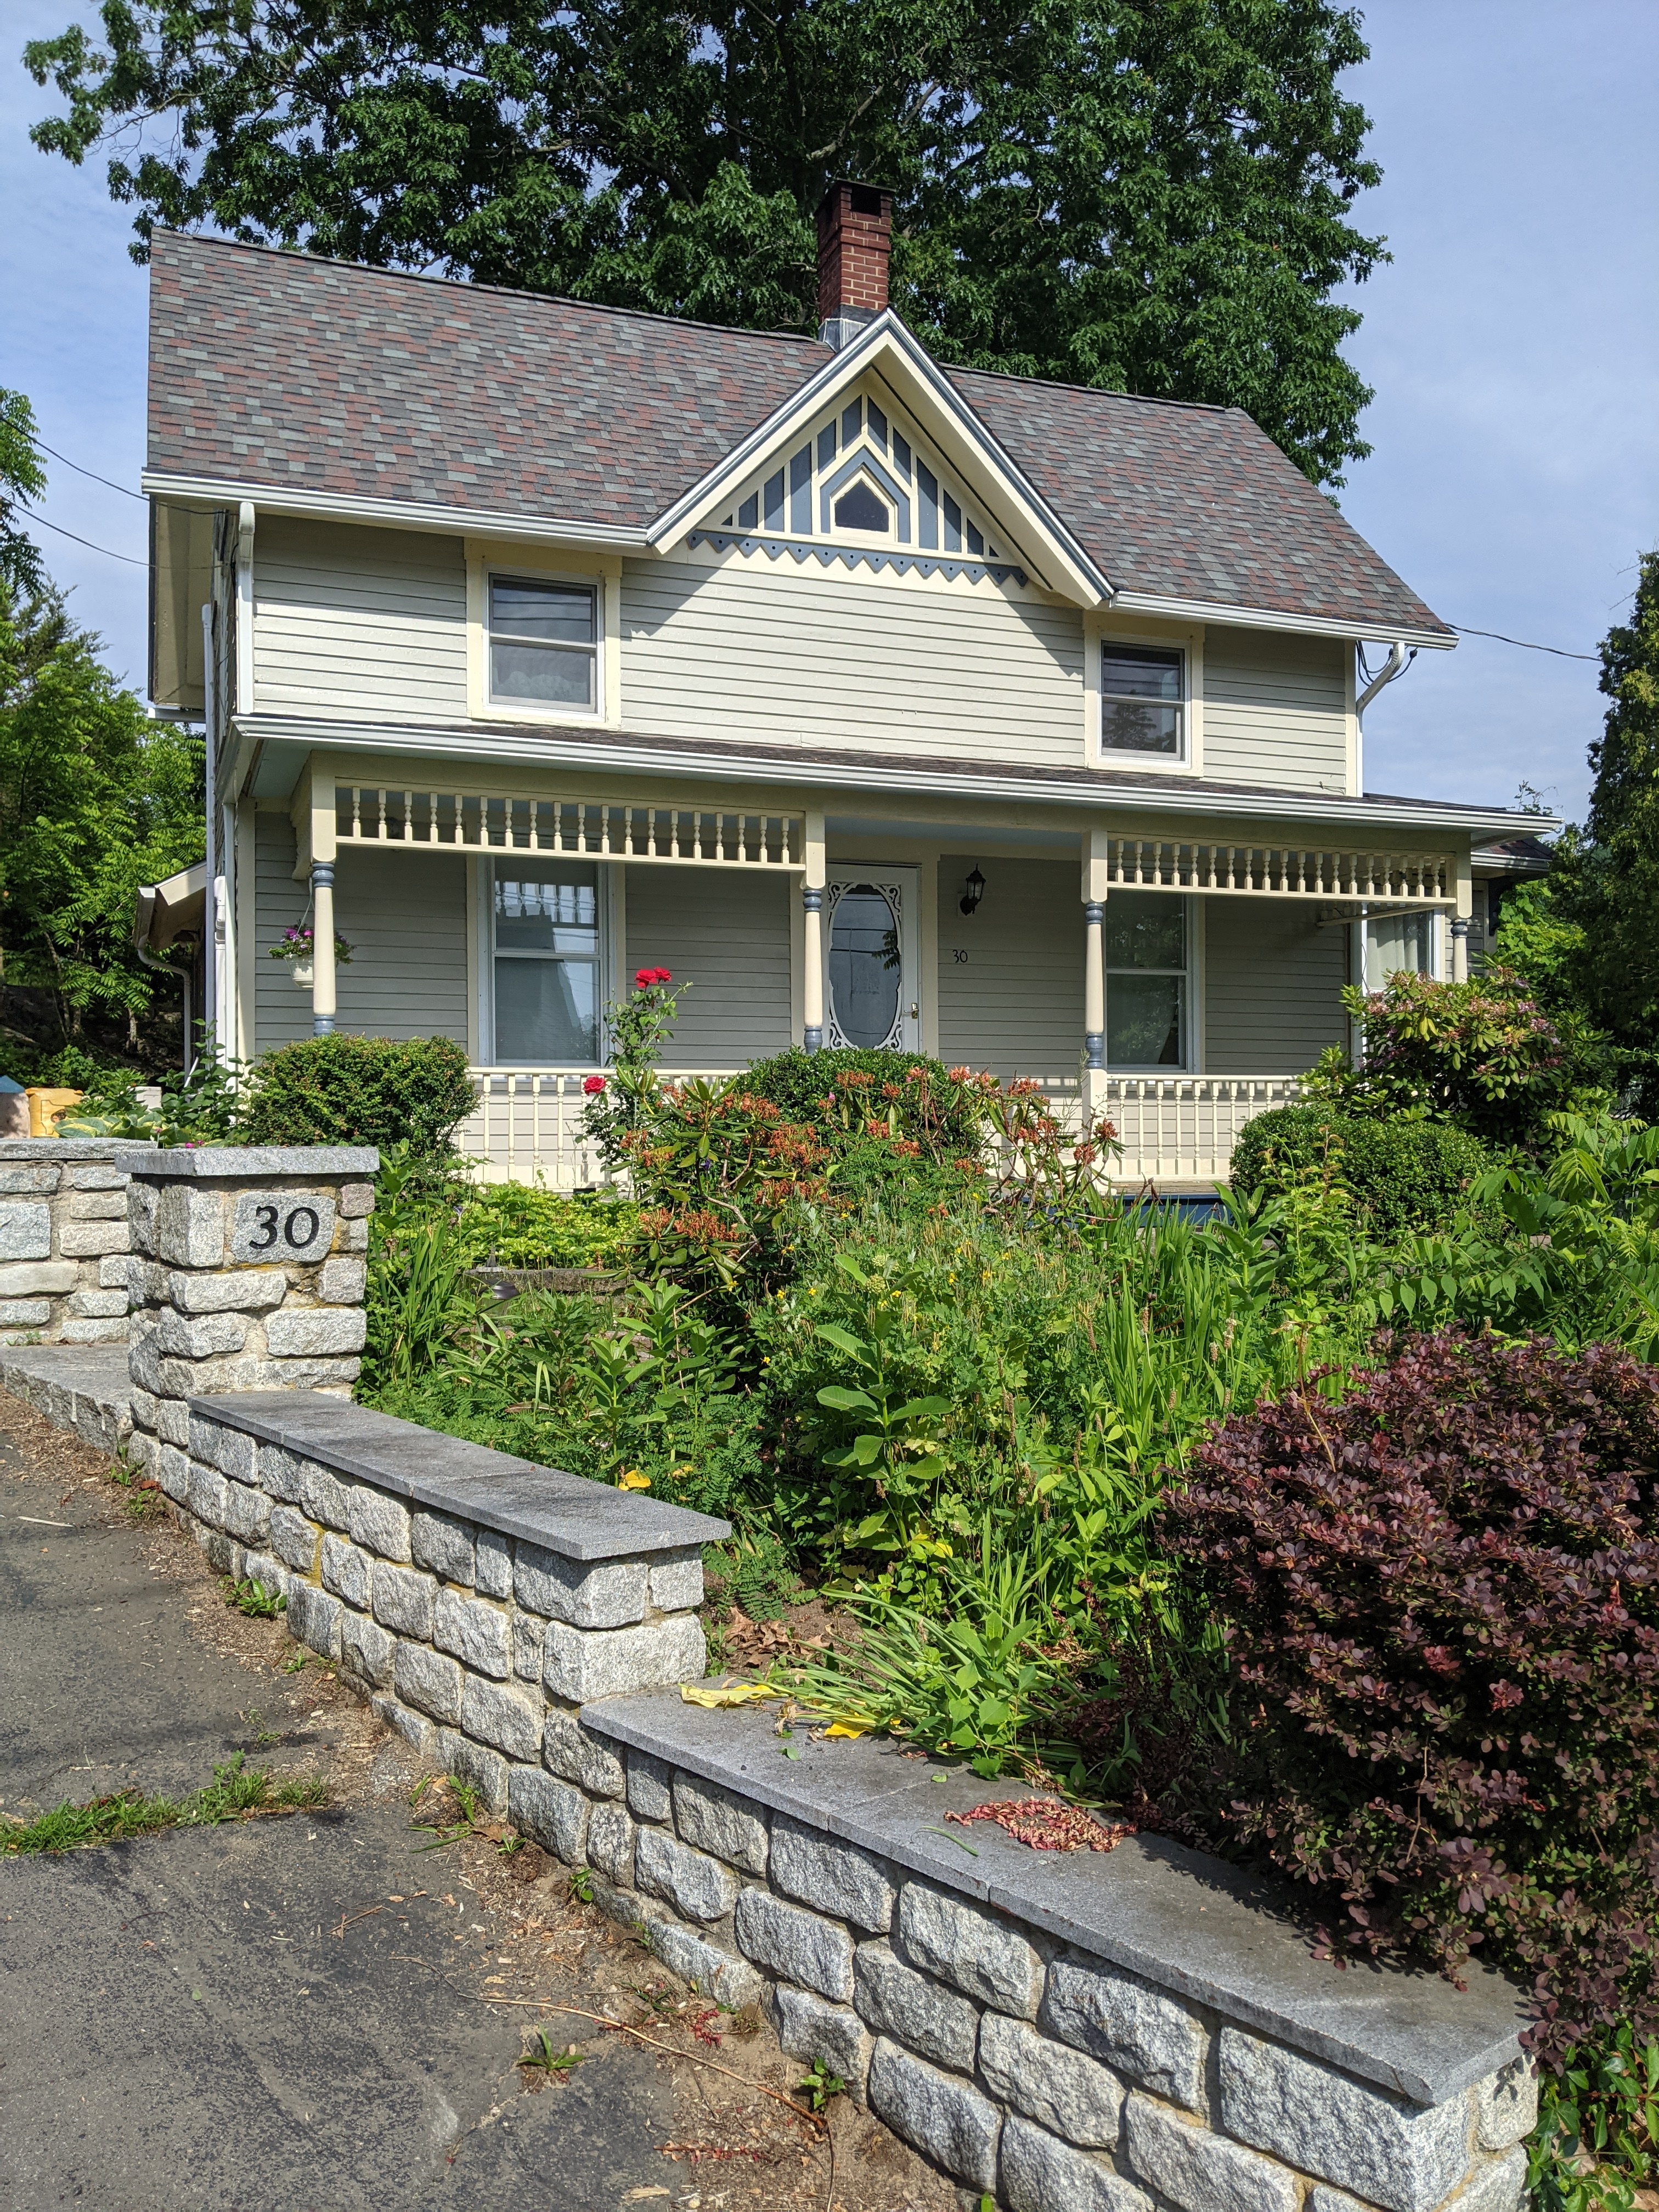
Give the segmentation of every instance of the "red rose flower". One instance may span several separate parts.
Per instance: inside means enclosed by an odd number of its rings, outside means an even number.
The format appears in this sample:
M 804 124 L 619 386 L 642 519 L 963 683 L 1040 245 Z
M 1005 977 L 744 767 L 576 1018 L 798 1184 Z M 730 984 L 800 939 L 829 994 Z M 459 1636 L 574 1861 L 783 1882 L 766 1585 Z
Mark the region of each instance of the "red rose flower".
M 642 968 L 635 971 L 635 981 L 637 988 L 643 989 L 648 988 L 655 981 L 657 971 L 650 969 Z
M 653 971 L 653 980 L 659 984 L 666 984 L 672 981 L 672 972 L 665 969 L 659 969 Z
M 605 1079 L 599 1075 L 590 1075 L 583 1079 L 582 1090 L 585 1096 L 592 1097 L 603 1092 L 605 1087 Z

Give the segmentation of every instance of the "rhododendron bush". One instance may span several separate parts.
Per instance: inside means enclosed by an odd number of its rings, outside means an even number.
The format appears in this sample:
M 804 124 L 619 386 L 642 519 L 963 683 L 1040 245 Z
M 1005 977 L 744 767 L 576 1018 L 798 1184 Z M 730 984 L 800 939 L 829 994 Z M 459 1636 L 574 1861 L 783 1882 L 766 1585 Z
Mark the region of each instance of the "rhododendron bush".
M 1565 1358 L 1548 1344 L 1446 1334 L 1419 1340 L 1333 1404 L 1311 1384 L 1227 1420 L 1196 1454 L 1192 1485 L 1165 1504 L 1164 1534 L 1226 1626 L 1243 1763 L 1212 1818 L 1316 1894 L 1334 1952 L 1428 1956 L 1454 1975 L 1474 1955 L 1520 1972 L 1535 1989 L 1534 2045 L 1547 2057 L 1620 2019 L 1659 2031 L 1654 1973 L 1659 1840 L 1659 1373 L 1605 1346 Z

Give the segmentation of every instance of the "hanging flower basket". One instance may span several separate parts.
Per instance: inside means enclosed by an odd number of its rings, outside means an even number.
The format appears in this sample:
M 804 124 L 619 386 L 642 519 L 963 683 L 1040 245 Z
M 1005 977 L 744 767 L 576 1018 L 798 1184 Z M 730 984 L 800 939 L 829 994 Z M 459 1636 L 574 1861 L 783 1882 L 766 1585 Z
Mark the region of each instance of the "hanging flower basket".
M 308 988 L 314 980 L 314 957 L 313 932 L 308 925 L 291 925 L 270 949 L 270 957 L 289 963 L 295 984 Z M 352 958 L 353 949 L 349 943 L 337 933 L 334 940 L 336 964 L 348 964 Z

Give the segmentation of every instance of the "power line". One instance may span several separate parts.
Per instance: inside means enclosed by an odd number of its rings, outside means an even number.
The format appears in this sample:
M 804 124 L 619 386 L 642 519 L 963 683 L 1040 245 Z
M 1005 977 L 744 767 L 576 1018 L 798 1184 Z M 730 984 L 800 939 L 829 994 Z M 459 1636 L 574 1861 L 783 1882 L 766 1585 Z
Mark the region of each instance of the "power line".
M 148 561 L 119 554 L 71 532 L 26 507 L 20 508 L 31 523 L 38 523 L 93 550 L 131 565 L 149 567 Z
M 33 441 L 39 450 L 78 473 L 144 504 L 144 495 L 89 470 L 62 455 L 37 437 Z
M 1448 624 L 1460 635 L 1475 635 L 1508 643 L 1522 648 L 1543 652 L 1556 656 L 1587 661 L 1597 661 L 1599 655 L 1571 652 L 1559 648 L 1514 639 L 1505 635 L 1456 624 Z

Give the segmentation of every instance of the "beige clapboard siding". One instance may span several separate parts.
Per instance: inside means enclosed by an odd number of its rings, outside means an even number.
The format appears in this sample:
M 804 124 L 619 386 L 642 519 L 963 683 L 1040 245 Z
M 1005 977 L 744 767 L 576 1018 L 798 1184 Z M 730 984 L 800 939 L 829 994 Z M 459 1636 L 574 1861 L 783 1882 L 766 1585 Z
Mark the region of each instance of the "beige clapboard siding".
M 990 583 L 947 592 L 896 588 L 847 574 L 803 574 L 789 562 L 712 567 L 669 561 L 623 564 L 623 720 L 628 727 L 656 733 L 687 732 L 892 754 L 986 757 L 1074 768 L 1081 757 L 1083 646 L 1080 616 L 1072 611 L 1008 600 Z
M 341 853 L 336 871 L 336 927 L 353 948 L 353 958 L 336 971 L 339 1030 L 397 1039 L 443 1036 L 467 1043 L 465 861 L 455 857 L 354 853 Z M 256 1052 L 313 1034 L 310 992 L 294 984 L 289 965 L 269 958 L 269 947 L 306 912 L 307 889 L 292 878 L 295 837 L 285 817 L 261 813 L 256 819 Z
M 1337 641 L 1211 627 L 1206 637 L 1203 674 L 1204 771 L 1207 779 L 1276 787 L 1346 790 L 1347 751 L 1346 658 L 1352 648 Z
M 465 573 L 460 541 L 446 536 L 270 518 L 260 520 L 255 538 L 255 702 L 258 712 L 325 713 L 349 719 L 465 720 L 468 711 Z
M 1310 1068 L 1327 1045 L 1347 1041 L 1348 1024 L 1339 996 L 1348 978 L 1350 928 L 1344 926 L 1316 927 L 1311 915 L 1285 903 L 1216 897 L 1205 902 L 1205 1071 L 1215 1073 L 1301 1073 Z
M 618 961 L 618 990 L 632 990 L 635 970 L 646 966 L 668 968 L 677 986 L 688 984 L 665 1060 L 678 1068 L 733 1069 L 787 1048 L 792 1039 L 790 898 L 797 878 L 748 876 L 734 870 L 634 866 L 626 870 L 624 957 Z
M 939 1054 L 949 1065 L 965 1063 L 1008 1079 L 1017 1076 L 1055 1079 L 1076 1079 L 1083 1046 L 1085 943 L 1076 864 L 1002 859 L 983 854 L 940 857 L 939 866 Z M 959 913 L 963 883 L 977 860 L 988 884 L 981 906 L 970 918 Z

